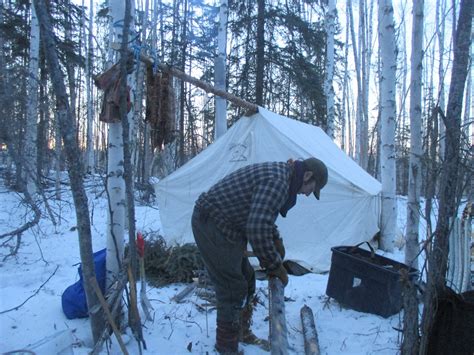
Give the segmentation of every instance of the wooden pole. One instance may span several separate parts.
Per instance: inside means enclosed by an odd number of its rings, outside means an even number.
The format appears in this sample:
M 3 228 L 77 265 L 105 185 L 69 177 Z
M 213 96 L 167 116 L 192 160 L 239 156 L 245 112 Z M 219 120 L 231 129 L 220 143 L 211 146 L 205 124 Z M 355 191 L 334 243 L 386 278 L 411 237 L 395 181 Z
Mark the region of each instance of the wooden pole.
M 320 351 L 318 339 L 318 336 L 315 325 L 314 316 L 311 308 L 305 305 L 301 309 L 300 313 L 301 315 L 301 319 L 303 330 L 305 353 L 307 355 L 320 355 Z
M 205 92 L 210 93 L 223 98 L 234 104 L 247 110 L 245 115 L 248 116 L 252 115 L 258 112 L 258 106 L 240 98 L 223 90 L 218 89 L 212 85 L 189 75 L 169 65 L 162 63 L 158 63 L 157 67 L 164 72 L 168 72 L 170 74 L 180 79 L 204 90 Z M 140 53 L 140 60 L 146 64 L 152 66 L 156 65 L 154 59 L 144 54 Z M 111 47 L 115 50 L 120 50 L 120 44 L 114 42 Z
M 280 279 L 273 277 L 269 277 L 269 303 L 270 323 L 269 321 L 270 328 L 269 332 L 270 336 L 271 350 L 272 355 L 288 355 L 288 348 L 287 329 L 285 313 L 284 292 L 284 287 Z
M 95 277 L 91 277 L 89 281 L 93 288 L 105 313 L 107 319 L 109 323 L 112 328 L 113 332 L 116 337 L 123 354 L 127 355 L 129 354 L 122 339 L 121 335 L 111 313 L 108 306 L 107 302 L 102 294 L 102 293 Z

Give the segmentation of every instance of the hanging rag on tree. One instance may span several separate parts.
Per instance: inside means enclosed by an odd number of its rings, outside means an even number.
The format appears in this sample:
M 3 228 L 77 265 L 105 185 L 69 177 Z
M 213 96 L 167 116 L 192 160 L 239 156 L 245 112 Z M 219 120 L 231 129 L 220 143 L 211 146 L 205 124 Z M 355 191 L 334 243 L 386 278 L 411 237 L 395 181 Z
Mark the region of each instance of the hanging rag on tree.
M 94 82 L 98 88 L 104 91 L 104 98 L 102 104 L 101 112 L 99 117 L 100 121 L 108 123 L 116 123 L 121 121 L 120 112 L 120 90 L 121 84 L 120 63 L 116 63 L 106 71 L 94 78 Z M 127 74 L 133 73 L 134 64 L 133 57 L 131 54 L 127 60 Z M 131 108 L 130 88 L 127 84 L 127 112 L 130 112 Z
M 157 148 L 161 150 L 164 144 L 168 144 L 174 140 L 174 116 L 175 118 L 174 93 L 172 83 L 172 78 L 170 74 L 165 72 L 161 73 L 154 73 L 152 66 L 147 66 L 147 84 L 146 107 L 146 112 L 145 121 L 150 123 L 151 129 L 151 137 L 153 148 Z

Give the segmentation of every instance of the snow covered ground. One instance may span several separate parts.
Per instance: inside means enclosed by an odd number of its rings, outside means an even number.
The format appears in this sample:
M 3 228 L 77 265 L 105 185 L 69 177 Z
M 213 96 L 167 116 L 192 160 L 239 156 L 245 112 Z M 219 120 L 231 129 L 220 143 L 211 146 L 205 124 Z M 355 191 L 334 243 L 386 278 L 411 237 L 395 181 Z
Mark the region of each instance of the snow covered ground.
M 39 341 L 53 337 L 66 342 L 73 341 L 73 354 L 87 354 L 92 348 L 92 339 L 88 319 L 69 320 L 64 316 L 61 306 L 61 296 L 64 289 L 78 279 L 77 265 L 80 261 L 74 210 L 71 197 L 65 189 L 62 201 L 48 199 L 56 221 L 55 226 L 43 207 L 43 217 L 38 225 L 28 230 L 22 235 L 20 248 L 15 256 L 6 257 L 15 245 L 16 240 L 0 239 L 0 353 L 21 349 L 34 349 L 37 354 L 49 354 L 46 345 L 38 346 Z M 334 300 L 329 300 L 325 294 L 328 275 L 308 274 L 303 276 L 290 276 L 290 281 L 285 290 L 288 332 L 291 354 L 305 354 L 300 314 L 300 310 L 305 304 L 313 310 L 322 354 L 398 354 L 400 336 L 401 314 L 387 318 L 343 308 Z M 206 302 L 193 294 L 179 305 L 170 299 L 184 288 L 185 284 L 174 284 L 160 288 L 147 287 L 148 295 L 154 308 L 153 320 L 144 322 L 144 337 L 148 354 L 213 354 L 215 335 L 215 310 L 203 311 L 200 306 Z M 19 227 L 32 218 L 32 214 L 27 214 L 20 195 L 8 191 L 0 180 L 0 235 Z M 101 188 L 88 187 L 89 203 L 92 216 L 92 227 L 94 252 L 106 246 L 106 218 L 107 205 Z M 267 282 L 258 281 L 258 294 L 262 302 L 256 307 L 253 330 L 260 337 L 268 337 L 268 299 Z M 137 229 L 144 231 L 160 231 L 160 221 L 158 208 L 136 205 Z M 137 343 L 130 334 L 125 334 L 124 338 L 129 354 L 139 354 Z M 263 354 L 267 353 L 254 346 L 242 346 L 246 354 Z M 112 335 L 111 354 L 120 354 L 119 346 Z M 399 260 L 404 259 L 401 251 L 386 256 Z M 399 225 L 404 228 L 404 211 L 401 207 Z

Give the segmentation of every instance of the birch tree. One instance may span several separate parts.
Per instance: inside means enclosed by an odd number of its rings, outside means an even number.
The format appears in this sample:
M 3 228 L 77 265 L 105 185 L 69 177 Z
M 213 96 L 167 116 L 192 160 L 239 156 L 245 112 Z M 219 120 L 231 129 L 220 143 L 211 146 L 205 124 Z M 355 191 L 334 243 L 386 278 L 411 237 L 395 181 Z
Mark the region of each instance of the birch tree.
M 358 95 L 358 101 L 360 116 L 357 122 L 358 124 L 356 128 L 359 132 L 358 134 L 359 140 L 359 149 L 360 165 L 363 169 L 368 170 L 368 154 L 369 150 L 368 129 L 368 95 L 370 64 L 368 54 L 370 46 L 368 42 L 367 19 L 367 6 L 366 0 L 361 0 L 359 3 L 359 33 L 358 37 L 359 43 L 359 48 L 361 87 L 360 98 Z
M 436 31 L 438 42 L 438 47 L 439 63 L 438 70 L 439 84 L 438 101 L 438 105 L 443 113 L 445 112 L 445 84 L 444 86 L 445 74 L 444 60 L 445 54 L 445 30 L 446 4 L 446 0 L 437 0 L 436 5 Z M 438 125 L 439 129 L 439 136 L 440 142 L 439 153 L 441 158 L 445 157 L 444 156 L 445 146 L 445 128 L 444 123 L 440 116 Z
M 142 61 L 138 61 L 135 76 L 136 80 L 134 100 L 134 127 L 139 127 L 141 132 L 143 133 L 143 137 L 145 137 L 147 130 L 146 124 L 143 120 L 143 99 L 144 93 L 145 71 L 145 65 Z M 141 20 L 140 47 L 140 53 L 143 53 L 143 46 L 146 46 L 148 27 L 149 0 L 145 0 L 145 6 Z M 134 159 L 134 166 L 139 167 L 138 156 L 139 156 L 138 152 L 142 151 L 142 149 L 138 149 L 138 144 L 134 144 L 132 140 L 133 148 L 132 156 L 137 157 Z M 138 136 L 132 129 L 130 133 L 134 141 Z M 148 175 L 142 178 L 143 183 L 148 181 Z M 137 174 L 139 178 L 141 169 L 137 169 Z M 147 143 L 146 139 L 143 139 L 144 148 Z M 143 162 L 144 166 L 147 163 Z
M 226 59 L 227 31 L 228 9 L 228 0 L 221 0 L 220 7 L 219 16 L 218 39 L 217 38 L 218 46 L 218 53 L 215 62 L 215 85 L 217 89 L 226 90 Z M 223 97 L 216 96 L 215 101 L 216 108 L 215 127 L 215 139 L 217 139 L 227 131 L 227 116 L 226 101 Z
M 341 149 L 351 156 L 351 151 L 350 132 L 349 135 L 349 139 L 346 146 L 346 124 L 349 129 L 350 123 L 350 107 L 347 103 L 349 102 L 348 91 L 349 74 L 348 70 L 349 52 L 349 21 L 348 10 L 346 6 L 345 42 L 344 47 L 344 66 L 343 73 L 342 96 L 342 103 L 341 116 L 340 114 L 342 120 L 341 125 Z M 347 109 L 347 115 L 345 114 Z
M 363 154 L 361 130 L 362 122 L 363 118 L 362 117 L 363 113 L 362 106 L 362 98 L 363 94 L 362 86 L 361 69 L 360 58 L 358 50 L 355 32 L 352 8 L 352 4 L 351 0 L 347 0 L 346 5 L 348 11 L 349 19 L 354 62 L 355 66 L 357 87 L 357 104 L 355 122 L 356 135 L 355 140 L 355 160 L 360 166 L 364 168 L 363 163 Z
M 37 173 L 37 131 L 38 109 L 39 55 L 40 36 L 38 19 L 36 13 L 35 7 L 31 5 L 30 43 L 29 64 L 28 74 L 27 105 L 27 120 L 25 136 L 25 147 L 26 165 L 24 171 L 27 191 L 32 195 L 36 192 L 35 180 Z
M 394 247 L 397 214 L 396 193 L 396 176 L 395 172 L 396 166 L 395 145 L 396 109 L 395 104 L 396 82 L 396 60 L 397 54 L 395 38 L 395 29 L 393 15 L 393 8 L 391 0 L 379 0 L 378 17 L 378 28 L 379 46 L 381 61 L 380 86 L 381 88 L 381 105 L 380 109 L 381 125 L 381 155 L 380 159 L 382 188 L 381 238 L 381 248 L 387 251 L 392 251 Z
M 119 273 L 123 258 L 124 248 L 125 210 L 126 205 L 125 192 L 124 169 L 123 132 L 122 124 L 118 116 L 117 121 L 112 123 L 108 123 L 108 144 L 107 151 L 108 155 L 107 164 L 107 191 L 109 203 L 107 230 L 107 250 L 106 267 L 107 271 L 106 278 L 106 288 L 108 289 L 117 278 Z M 110 21 L 109 48 L 111 48 L 112 43 L 117 42 L 121 43 L 122 31 L 125 13 L 125 2 L 120 0 L 112 0 L 109 7 L 110 11 Z M 111 66 L 116 57 L 113 52 L 109 49 L 109 62 L 108 66 Z
M 256 104 L 262 106 L 264 105 L 264 84 L 265 50 L 265 0 L 257 0 L 257 22 L 256 45 L 256 71 L 255 88 L 256 92 L 255 101 Z
M 94 1 L 90 0 L 89 5 L 89 14 L 88 31 L 87 42 L 86 65 L 85 72 L 87 103 L 87 123 L 86 146 L 86 171 L 90 173 L 94 173 L 95 166 L 94 161 L 94 147 L 93 136 L 94 114 L 94 107 L 92 89 L 93 91 L 92 79 L 93 57 L 93 28 L 94 6 Z
M 422 130 L 421 126 L 422 116 L 422 84 L 423 36 L 424 0 L 415 0 L 413 3 L 413 20 L 411 58 L 410 100 L 410 150 L 409 173 L 406 238 L 407 242 L 405 252 L 405 263 L 418 269 L 417 256 L 419 252 L 419 239 L 418 235 L 420 214 L 421 171 L 422 141 L 421 143 Z
M 326 107 L 327 113 L 327 134 L 334 140 L 335 122 L 334 95 L 333 79 L 334 75 L 334 46 L 335 24 L 337 13 L 335 0 L 329 0 L 326 15 L 326 31 L 327 35 L 326 52 L 326 75 L 324 88 L 327 101 Z
M 446 127 L 446 134 L 445 157 L 443 164 L 440 182 L 439 211 L 432 251 L 429 255 L 429 262 L 426 291 L 424 295 L 424 305 L 421 328 L 422 337 L 420 347 L 420 354 L 429 354 L 429 342 L 437 310 L 438 298 L 443 295 L 446 287 L 447 260 L 449 247 L 448 239 L 451 228 L 450 220 L 454 219 L 457 214 L 457 201 L 459 190 L 460 144 L 461 130 L 461 116 L 463 104 L 463 95 L 469 64 L 469 50 L 471 42 L 473 15 L 474 17 L 474 2 L 470 0 L 461 0 L 458 21 L 454 38 L 454 44 L 453 61 L 445 121 Z

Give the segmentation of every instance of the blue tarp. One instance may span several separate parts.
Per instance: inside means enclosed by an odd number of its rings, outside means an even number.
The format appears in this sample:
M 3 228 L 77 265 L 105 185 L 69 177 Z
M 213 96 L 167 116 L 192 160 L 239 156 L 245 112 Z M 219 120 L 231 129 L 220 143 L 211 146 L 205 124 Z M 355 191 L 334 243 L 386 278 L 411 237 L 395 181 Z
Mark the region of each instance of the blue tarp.
M 83 318 L 88 317 L 88 310 L 85 292 L 84 290 L 83 283 L 82 267 L 78 266 L 79 280 L 72 285 L 66 288 L 62 295 L 62 308 L 64 313 L 68 319 Z M 103 294 L 105 293 L 106 258 L 106 249 L 103 249 L 93 254 L 96 277 L 100 288 Z

